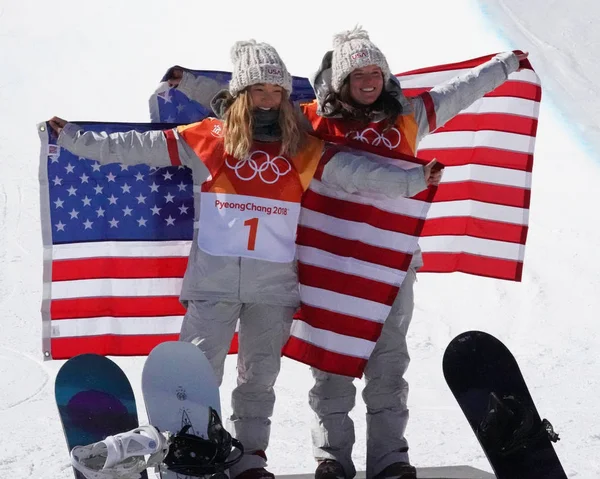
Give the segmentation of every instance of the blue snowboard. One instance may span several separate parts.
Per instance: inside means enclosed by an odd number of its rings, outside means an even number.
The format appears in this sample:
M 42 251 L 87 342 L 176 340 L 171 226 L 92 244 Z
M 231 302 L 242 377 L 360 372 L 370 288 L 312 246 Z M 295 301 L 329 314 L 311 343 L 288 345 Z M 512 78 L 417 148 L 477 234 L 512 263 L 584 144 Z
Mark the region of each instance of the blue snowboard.
M 108 358 L 94 354 L 82 354 L 68 360 L 58 372 L 55 383 L 55 397 L 69 452 L 76 446 L 94 443 L 102 440 L 108 436 L 133 429 L 139 426 L 134 394 L 128 379 L 121 368 Z M 82 474 L 74 470 L 76 479 L 85 479 Z M 140 478 L 147 479 L 147 472 L 143 471 Z

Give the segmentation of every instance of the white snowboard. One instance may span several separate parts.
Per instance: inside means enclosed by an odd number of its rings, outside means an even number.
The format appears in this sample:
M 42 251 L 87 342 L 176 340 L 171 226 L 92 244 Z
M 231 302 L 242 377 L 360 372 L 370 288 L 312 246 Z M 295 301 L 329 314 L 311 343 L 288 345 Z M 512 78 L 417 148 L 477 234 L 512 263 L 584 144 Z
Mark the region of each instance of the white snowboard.
M 221 415 L 219 388 L 211 365 L 199 348 L 190 343 L 172 341 L 159 344 L 150 353 L 144 365 L 142 376 L 142 390 L 146 407 L 149 423 L 163 431 L 178 432 L 186 425 L 191 425 L 188 433 L 207 438 L 207 431 L 209 416 L 209 405 Z M 174 473 L 163 467 L 160 472 L 162 479 L 197 479 L 192 477 Z

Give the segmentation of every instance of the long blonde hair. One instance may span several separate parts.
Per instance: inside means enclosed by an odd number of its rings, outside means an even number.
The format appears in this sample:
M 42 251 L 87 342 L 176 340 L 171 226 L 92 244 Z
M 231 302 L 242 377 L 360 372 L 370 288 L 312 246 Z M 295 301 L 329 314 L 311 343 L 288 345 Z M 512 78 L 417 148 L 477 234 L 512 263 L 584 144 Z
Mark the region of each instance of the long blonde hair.
M 252 113 L 252 102 L 247 88 L 229 101 L 231 101 L 224 115 L 224 144 L 226 152 L 239 160 L 249 156 L 253 141 L 253 131 L 254 121 Z M 279 111 L 279 124 L 281 128 L 281 148 L 279 154 L 290 156 L 296 155 L 303 143 L 305 134 L 300 125 L 300 121 L 295 110 L 288 100 L 288 92 L 284 90 Z

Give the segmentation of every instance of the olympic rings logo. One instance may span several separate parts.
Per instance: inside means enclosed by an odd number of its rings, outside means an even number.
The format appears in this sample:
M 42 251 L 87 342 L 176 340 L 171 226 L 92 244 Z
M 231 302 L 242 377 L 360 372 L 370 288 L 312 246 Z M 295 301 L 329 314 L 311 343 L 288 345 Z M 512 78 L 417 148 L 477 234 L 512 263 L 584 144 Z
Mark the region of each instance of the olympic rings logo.
M 273 184 L 277 182 L 280 177 L 284 176 L 290 172 L 292 167 L 288 160 L 284 157 L 279 155 L 272 158 L 267 152 L 259 150 L 255 150 L 247 157 L 242 160 L 235 160 L 235 158 L 227 156 L 225 163 L 229 168 L 235 171 L 237 177 L 244 181 L 250 181 L 257 176 L 266 184 Z M 265 159 L 261 163 L 260 159 L 261 157 Z M 230 161 L 235 162 L 235 164 L 231 164 Z
M 401 134 L 398 129 L 394 128 L 389 129 L 383 134 L 381 134 L 371 127 L 370 127 L 360 132 L 358 131 L 352 131 L 346 134 L 346 137 L 352 140 L 357 140 L 374 146 L 378 146 L 382 144 L 389 149 L 392 150 L 396 149 L 401 143 Z

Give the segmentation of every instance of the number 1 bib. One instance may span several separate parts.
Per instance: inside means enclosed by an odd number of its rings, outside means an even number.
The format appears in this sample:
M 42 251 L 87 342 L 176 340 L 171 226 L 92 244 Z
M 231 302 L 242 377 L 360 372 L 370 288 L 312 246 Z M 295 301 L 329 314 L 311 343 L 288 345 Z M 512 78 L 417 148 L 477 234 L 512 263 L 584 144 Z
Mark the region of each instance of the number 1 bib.
M 207 253 L 218 256 L 240 256 L 275 262 L 292 262 L 295 257 L 295 239 L 300 207 L 300 203 L 244 195 L 224 193 L 202 192 L 199 221 L 198 246 Z
M 324 142 L 310 136 L 306 138 L 300 151 L 291 158 L 281 154 L 281 142 L 253 142 L 253 148 L 245 158 L 239 160 L 226 153 L 223 142 L 221 121 L 214 119 L 206 119 L 199 123 L 177 127 L 178 133 L 193 150 L 209 171 L 209 176 L 195 192 L 200 195 L 200 206 L 197 242 L 200 249 L 211 255 L 255 258 L 267 261 L 284 263 L 294 261 L 296 254 L 296 234 L 302 196 L 314 176 L 324 150 Z M 177 148 L 171 148 L 172 154 L 177 153 Z

